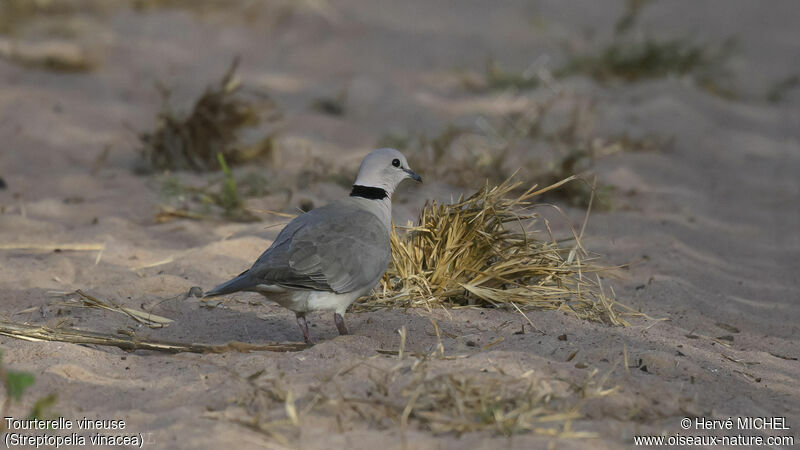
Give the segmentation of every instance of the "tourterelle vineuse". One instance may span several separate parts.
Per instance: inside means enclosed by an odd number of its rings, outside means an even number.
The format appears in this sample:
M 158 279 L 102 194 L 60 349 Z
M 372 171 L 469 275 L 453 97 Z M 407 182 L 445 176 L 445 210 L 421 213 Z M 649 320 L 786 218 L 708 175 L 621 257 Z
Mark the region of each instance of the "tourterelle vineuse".
M 108 419 L 92 419 L 84 417 L 79 419 L 68 419 L 61 417 L 54 419 L 17 419 L 10 417 L 5 417 L 6 429 L 11 430 L 70 430 L 74 429 L 81 430 L 121 430 L 125 429 L 126 425 L 124 420 Z

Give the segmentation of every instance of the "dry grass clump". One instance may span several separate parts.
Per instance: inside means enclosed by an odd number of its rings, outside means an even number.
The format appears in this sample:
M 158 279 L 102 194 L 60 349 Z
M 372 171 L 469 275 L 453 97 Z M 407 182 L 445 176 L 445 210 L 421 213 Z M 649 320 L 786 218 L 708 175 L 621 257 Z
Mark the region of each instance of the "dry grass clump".
M 652 37 L 637 23 L 643 9 L 653 3 L 652 0 L 627 0 L 625 11 L 616 24 L 614 30 L 614 39 L 605 46 L 578 56 L 572 56 L 569 62 L 555 71 L 554 76 L 561 77 L 577 74 L 585 74 L 601 82 L 616 80 L 631 82 L 671 76 L 688 76 L 695 81 L 698 87 L 713 95 L 729 99 L 738 97 L 727 67 L 728 60 L 736 43 L 731 39 L 717 45 L 698 45 L 688 38 L 664 39 Z M 639 28 L 640 33 L 632 33 Z
M 574 58 L 571 63 L 558 71 L 561 76 L 576 73 L 585 73 L 602 82 L 617 78 L 630 83 L 644 79 L 664 77 L 670 75 L 683 75 L 690 74 L 701 75 L 702 79 L 710 77 L 710 71 L 718 68 L 728 56 L 730 43 L 718 50 L 693 44 L 682 39 L 666 40 L 658 40 L 650 37 L 642 40 L 620 40 L 613 42 L 600 52 Z
M 544 85 L 553 85 L 565 77 L 583 74 L 603 83 L 617 80 L 629 83 L 672 76 L 687 76 L 694 80 L 698 87 L 711 94 L 726 98 L 737 98 L 737 93 L 731 79 L 727 63 L 736 41 L 729 39 L 719 44 L 699 44 L 688 38 L 665 39 L 649 35 L 648 30 L 638 25 L 639 17 L 646 6 L 652 4 L 653 0 L 628 0 L 623 14 L 617 19 L 610 42 L 599 47 L 587 41 L 588 51 L 567 55 L 566 63 L 552 67 L 542 67 L 543 71 L 534 73 L 531 67 L 523 71 L 504 70 L 493 60 L 489 59 L 483 74 L 478 76 L 461 75 L 463 86 L 472 91 L 502 90 L 513 93 L 540 88 Z
M 609 271 L 608 267 L 595 264 L 593 256 L 581 246 L 580 235 L 573 230 L 572 238 L 559 241 L 552 235 L 548 222 L 544 221 L 544 230 L 532 228 L 540 221 L 538 215 L 532 212 L 532 199 L 575 179 L 571 177 L 545 188 L 536 190 L 536 185 L 516 197 L 507 196 L 522 184 L 511 179 L 497 186 L 486 186 L 468 198 L 449 204 L 427 203 L 420 215 L 419 223 L 404 235 L 393 232 L 391 237 L 392 261 L 382 281 L 383 290 L 363 302 L 361 306 L 435 307 L 441 305 L 454 306 L 504 307 L 515 310 L 535 309 L 563 311 L 584 319 L 616 325 L 627 325 L 621 313 L 625 308 L 616 301 L 612 293 L 605 293 L 596 272 Z M 535 237 L 546 231 L 547 239 Z
M 217 170 L 222 169 L 217 155 L 221 153 L 226 161 L 233 165 L 261 157 L 270 157 L 273 151 L 272 134 L 252 145 L 245 145 L 240 142 L 239 131 L 258 125 L 263 120 L 274 119 L 275 107 L 264 95 L 257 98 L 246 96 L 241 92 L 241 83 L 234 77 L 239 60 L 235 60 L 221 80 L 209 87 L 195 103 L 189 114 L 174 113 L 166 104 L 164 110 L 158 114 L 158 125 L 154 131 L 141 134 L 140 139 L 143 145 L 141 153 L 150 168 L 159 170 L 170 169 L 189 169 L 198 171 Z

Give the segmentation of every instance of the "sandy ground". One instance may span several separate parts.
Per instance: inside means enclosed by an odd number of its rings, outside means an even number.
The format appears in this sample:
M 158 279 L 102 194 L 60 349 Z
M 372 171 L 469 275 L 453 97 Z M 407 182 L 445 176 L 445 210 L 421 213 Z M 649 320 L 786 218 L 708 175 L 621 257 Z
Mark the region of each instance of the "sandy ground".
M 585 322 L 557 312 L 529 312 L 537 333 L 519 313 L 495 310 L 422 311 L 382 310 L 347 314 L 352 336 L 338 337 L 330 316 L 313 315 L 312 333 L 321 343 L 299 353 L 166 354 L 0 337 L 4 366 L 33 373 L 37 384 L 9 414 L 23 417 L 37 397 L 56 392 L 55 416 L 125 419 L 131 433 L 142 433 L 151 448 L 282 448 L 401 448 L 404 437 L 398 422 L 376 416 L 369 422 L 347 407 L 302 412 L 316 394 L 350 396 L 385 383 L 401 386 L 415 374 L 463 373 L 530 377 L 570 401 L 596 368 L 593 384 L 606 375 L 605 388 L 619 387 L 614 394 L 584 401 L 572 430 L 598 433 L 591 439 L 564 439 L 520 433 L 507 437 L 492 431 L 437 434 L 411 419 L 404 441 L 411 448 L 617 448 L 632 446 L 636 434 L 696 435 L 679 427 L 682 417 L 783 416 L 791 429 L 760 434 L 800 436 L 800 285 L 797 274 L 800 251 L 800 96 L 795 90 L 775 105 L 763 99 L 772 82 L 791 74 L 800 58 L 799 8 L 795 2 L 655 2 L 642 16 L 640 26 L 659 36 L 692 36 L 702 42 L 719 42 L 734 35 L 740 45 L 730 63 L 741 98 L 727 101 L 678 78 L 601 86 L 581 76 L 558 82 L 565 93 L 594 100 L 598 132 L 650 133 L 675 139 L 667 151 L 616 154 L 598 161 L 598 178 L 614 187 L 614 209 L 592 214 L 585 243 L 615 264 L 633 263 L 613 284 L 618 300 L 665 322 L 633 317 L 630 328 Z M 358 161 L 385 133 L 403 131 L 435 133 L 450 122 L 469 124 L 504 107 L 496 92 L 474 93 L 461 88 L 457 69 L 480 74 L 489 55 L 508 68 L 522 71 L 543 54 L 550 65 L 563 58 L 562 43 L 580 47 L 607 36 L 622 8 L 621 4 L 510 2 L 496 8 L 485 2 L 341 2 L 289 11 L 275 7 L 257 16 L 235 12 L 205 16 L 181 10 L 130 11 L 122 8 L 88 18 L 91 30 L 80 36 L 99 61 L 94 71 L 66 75 L 0 60 L 0 175 L 8 186 L 0 192 L 0 244 L 105 243 L 99 264 L 96 251 L 0 250 L 0 315 L 4 320 L 75 327 L 109 333 L 126 330 L 139 337 L 207 343 L 297 341 L 300 335 L 291 313 L 243 293 L 214 308 L 178 295 L 197 285 L 207 289 L 246 268 L 278 232 L 279 217 L 245 225 L 221 220 L 154 222 L 160 198 L 157 175 L 137 176 L 136 131 L 151 129 L 161 102 L 155 82 L 171 87 L 175 104 L 185 105 L 224 71 L 235 53 L 243 57 L 240 74 L 246 84 L 267 90 L 283 110 L 281 166 L 263 169 L 268 176 L 291 177 L 314 154 L 354 173 Z M 77 290 L 174 319 L 166 329 L 148 329 L 115 312 L 66 307 L 57 293 Z M 402 185 L 394 210 L 397 223 L 413 217 L 427 198 L 443 199 L 479 188 L 480 180 L 460 189 L 433 180 L 421 186 Z M 250 200 L 253 207 L 291 211 L 305 198 L 321 203 L 347 193 L 341 186 L 321 181 L 295 193 L 287 203 L 277 193 Z M 445 355 L 461 358 L 434 358 L 413 369 L 414 357 L 401 361 L 375 351 L 399 348 L 398 328 L 408 328 L 407 351 L 427 354 L 437 343 L 430 316 L 442 330 Z M 278 436 L 241 424 L 286 419 L 285 393 L 291 391 L 303 426 L 275 425 Z M 347 114 L 333 118 L 309 108 L 315 97 L 334 96 L 347 88 Z M 90 170 L 105 146 L 111 151 L 99 171 Z M 568 208 L 568 215 L 580 221 L 583 210 Z

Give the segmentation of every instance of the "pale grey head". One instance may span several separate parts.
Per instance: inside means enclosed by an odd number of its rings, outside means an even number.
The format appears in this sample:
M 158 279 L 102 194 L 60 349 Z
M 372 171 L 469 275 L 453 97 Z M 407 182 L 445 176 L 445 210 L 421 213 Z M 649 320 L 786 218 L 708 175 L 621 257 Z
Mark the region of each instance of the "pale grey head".
M 421 177 L 412 171 L 405 156 L 397 150 L 389 148 L 382 148 L 370 152 L 362 161 L 354 186 L 360 186 L 383 189 L 390 196 L 400 182 L 407 178 L 420 182 L 422 181 Z

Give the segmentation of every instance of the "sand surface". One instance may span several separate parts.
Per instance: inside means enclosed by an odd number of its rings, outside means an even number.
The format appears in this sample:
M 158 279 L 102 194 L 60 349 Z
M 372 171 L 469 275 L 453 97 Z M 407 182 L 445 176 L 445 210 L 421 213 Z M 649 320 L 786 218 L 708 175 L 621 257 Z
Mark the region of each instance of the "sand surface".
M 634 434 L 698 434 L 680 429 L 681 417 L 783 416 L 791 429 L 760 434 L 799 436 L 800 423 L 800 169 L 800 90 L 789 91 L 779 104 L 765 101 L 764 94 L 775 81 L 797 72 L 800 59 L 799 7 L 795 2 L 657 2 L 644 11 L 638 26 L 659 37 L 689 36 L 701 42 L 739 41 L 730 65 L 739 99 L 716 97 L 681 77 L 601 85 L 581 75 L 557 81 L 561 96 L 594 103 L 594 133 L 652 134 L 673 140 L 667 149 L 647 152 L 622 152 L 597 160 L 597 179 L 613 187 L 611 210 L 591 213 L 585 244 L 612 264 L 631 264 L 617 279 L 607 279 L 619 301 L 662 321 L 631 317 L 631 327 L 615 327 L 580 320 L 559 312 L 527 312 L 537 331 L 519 313 L 502 310 L 382 310 L 347 314 L 351 336 L 338 337 L 331 317 L 313 314 L 311 331 L 320 344 L 298 353 L 171 354 L 0 337 L 4 366 L 33 373 L 37 382 L 21 403 L 12 403 L 9 415 L 23 417 L 37 397 L 57 393 L 53 416 L 125 419 L 131 433 L 142 433 L 150 448 L 377 448 L 568 448 L 620 448 L 632 446 Z M 285 219 L 268 215 L 256 223 L 180 220 L 157 223 L 161 175 L 137 175 L 137 132 L 152 129 L 161 104 L 157 81 L 173 90 L 173 104 L 184 108 L 240 54 L 240 76 L 246 85 L 265 90 L 281 108 L 279 163 L 259 170 L 270 180 L 292 180 L 315 156 L 353 176 L 360 158 L 386 133 L 439 133 L 449 122 L 467 126 L 546 96 L 547 88 L 521 92 L 471 92 L 460 84 L 463 73 L 481 75 L 489 56 L 510 70 L 523 71 L 532 64 L 559 65 L 565 43 L 581 49 L 608 37 L 623 3 L 504 2 L 502 8 L 483 1 L 439 2 L 345 1 L 263 6 L 258 14 L 230 10 L 202 14 L 182 9 L 154 9 L 139 13 L 123 7 L 69 16 L 87 28 L 70 40 L 91 52 L 97 66 L 87 73 L 53 73 L 0 58 L 0 175 L 8 187 L 0 191 L 0 245 L 105 244 L 98 263 L 98 251 L 0 249 L 0 318 L 7 321 L 65 326 L 113 334 L 121 330 L 142 338 L 214 344 L 295 341 L 301 338 L 292 313 L 249 294 L 234 295 L 219 305 L 181 296 L 194 285 L 208 289 L 242 271 L 270 244 Z M 404 434 L 396 417 L 361 416 L 355 406 L 304 408 L 320 398 L 350 397 L 391 385 L 390 398 L 419 373 L 527 377 L 581 407 L 571 430 L 597 433 L 589 439 L 556 438 L 521 432 L 508 437 L 498 432 L 436 433 L 412 418 Z M 394 209 L 397 224 L 413 218 L 427 198 L 443 200 L 480 188 L 482 179 L 455 186 L 429 175 L 433 168 L 414 167 L 428 182 L 400 186 Z M 336 183 L 315 181 L 249 199 L 248 206 L 292 212 L 306 199 L 320 205 L 348 192 Z M 175 320 L 163 329 L 151 329 L 115 312 L 65 306 L 75 290 Z M 431 317 L 441 329 L 445 358 L 399 360 L 375 350 L 398 350 L 400 327 L 408 328 L 406 351 L 427 354 L 438 345 Z M 346 115 L 331 117 L 309 107 L 316 97 L 333 97 L 347 89 Z M 618 390 L 600 398 L 581 400 L 574 386 L 597 386 L 605 376 L 604 387 Z M 300 428 L 286 423 L 288 391 L 300 412 Z M 38 42 L 45 33 L 34 29 L 15 40 Z M 272 434 L 247 425 L 276 421 Z M 578 224 L 584 209 L 562 205 Z M 106 147 L 110 149 L 102 165 L 94 163 Z

